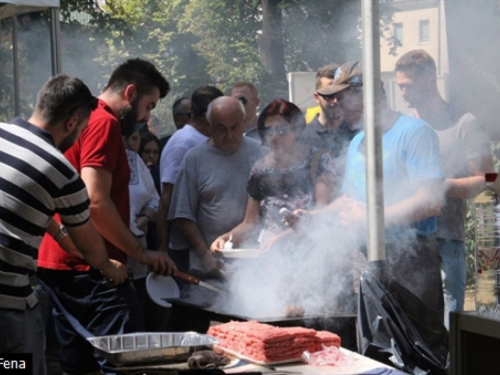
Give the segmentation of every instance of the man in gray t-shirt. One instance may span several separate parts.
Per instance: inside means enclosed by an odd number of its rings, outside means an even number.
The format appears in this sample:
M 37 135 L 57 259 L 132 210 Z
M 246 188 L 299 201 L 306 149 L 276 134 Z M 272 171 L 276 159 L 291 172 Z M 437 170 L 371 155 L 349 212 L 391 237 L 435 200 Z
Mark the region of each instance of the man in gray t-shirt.
M 210 125 L 212 136 L 208 141 L 191 149 L 184 158 L 178 178 L 174 186 L 173 196 L 168 218 L 176 221 L 189 243 L 191 268 L 206 272 L 218 270 L 218 262 L 211 252 L 209 247 L 215 238 L 233 228 L 242 221 L 245 213 L 247 198 L 246 186 L 250 171 L 254 163 L 263 156 L 263 149 L 258 141 L 243 136 L 243 122 L 245 114 L 242 104 L 234 97 L 219 97 L 210 103 L 207 113 L 207 119 Z
M 442 260 L 441 267 L 445 304 L 445 324 L 449 328 L 449 312 L 463 310 L 465 291 L 466 272 L 465 265 L 465 239 L 464 228 L 466 212 L 466 200 L 475 196 L 485 184 L 484 174 L 494 170 L 487 135 L 472 114 L 462 112 L 443 100 L 437 88 L 436 66 L 431 56 L 420 49 L 403 54 L 396 64 L 396 81 L 407 106 L 415 109 L 415 115 L 429 123 L 437 134 L 439 139 L 443 173 L 445 178 L 443 189 L 445 196 L 445 203 L 438 218 L 438 226 L 436 235 Z

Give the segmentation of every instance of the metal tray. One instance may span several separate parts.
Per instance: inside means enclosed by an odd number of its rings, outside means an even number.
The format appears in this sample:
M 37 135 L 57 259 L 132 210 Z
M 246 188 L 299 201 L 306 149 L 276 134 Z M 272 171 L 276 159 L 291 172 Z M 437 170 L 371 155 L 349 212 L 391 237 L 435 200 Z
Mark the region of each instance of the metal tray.
M 192 332 L 184 332 L 180 333 L 138 333 L 106 336 L 92 337 L 87 339 L 100 355 L 117 366 L 126 366 L 132 364 L 141 364 L 161 362 L 166 363 L 184 361 L 194 352 L 197 347 L 206 347 L 211 348 L 221 341 L 209 335 Z

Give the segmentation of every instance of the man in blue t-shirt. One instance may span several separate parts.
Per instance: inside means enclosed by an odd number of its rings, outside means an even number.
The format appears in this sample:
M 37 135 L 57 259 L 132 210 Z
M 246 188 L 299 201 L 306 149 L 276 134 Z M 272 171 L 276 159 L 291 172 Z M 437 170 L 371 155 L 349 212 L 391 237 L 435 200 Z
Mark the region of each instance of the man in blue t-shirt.
M 442 204 L 441 189 L 443 178 L 439 165 L 439 144 L 437 136 L 430 126 L 422 120 L 400 114 L 389 108 L 383 91 L 381 107 L 381 118 L 384 200 L 384 209 L 386 232 L 386 261 L 390 277 L 408 289 L 431 309 L 442 316 L 444 303 L 442 294 L 440 268 L 440 259 L 435 239 L 431 235 L 436 229 L 436 217 L 439 213 Z M 327 207 L 326 211 L 340 212 L 341 224 L 348 228 L 354 238 L 362 239 L 360 246 L 364 245 L 366 234 L 366 192 L 365 167 L 366 155 L 364 147 L 365 132 L 362 131 L 353 138 L 348 149 L 342 196 Z M 334 99 L 339 102 L 346 118 L 352 123 L 360 122 L 363 114 L 362 71 L 360 61 L 345 63 L 337 71 L 333 83 L 318 91 L 324 95 L 335 95 Z

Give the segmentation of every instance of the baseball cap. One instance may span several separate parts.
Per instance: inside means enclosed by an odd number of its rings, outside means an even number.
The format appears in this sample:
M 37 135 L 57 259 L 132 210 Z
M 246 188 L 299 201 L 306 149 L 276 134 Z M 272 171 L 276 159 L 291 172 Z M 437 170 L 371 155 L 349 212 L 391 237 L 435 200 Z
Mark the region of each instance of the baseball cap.
M 361 60 L 354 61 L 348 62 L 342 65 L 336 70 L 333 83 L 316 91 L 322 95 L 331 95 L 341 91 L 353 85 L 362 85 L 362 69 Z

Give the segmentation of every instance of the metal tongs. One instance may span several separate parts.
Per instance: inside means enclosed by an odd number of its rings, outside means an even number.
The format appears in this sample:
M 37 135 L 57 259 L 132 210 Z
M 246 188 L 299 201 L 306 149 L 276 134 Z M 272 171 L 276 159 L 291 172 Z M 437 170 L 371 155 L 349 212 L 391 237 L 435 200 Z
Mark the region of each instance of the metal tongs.
M 223 293 L 223 290 L 216 287 L 197 278 L 193 276 L 177 270 L 175 270 L 173 274 L 173 276 L 179 278 L 188 282 L 192 284 L 197 285 L 212 291 L 216 293 Z

